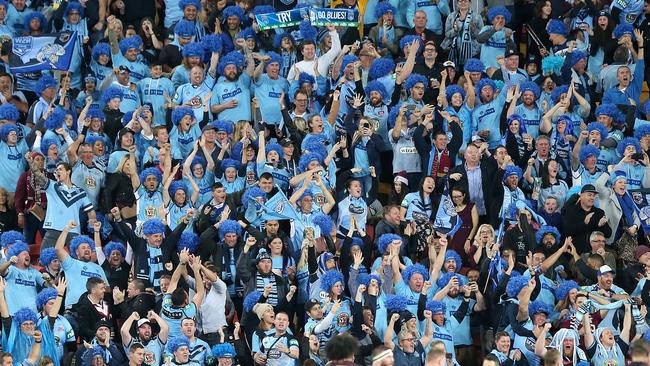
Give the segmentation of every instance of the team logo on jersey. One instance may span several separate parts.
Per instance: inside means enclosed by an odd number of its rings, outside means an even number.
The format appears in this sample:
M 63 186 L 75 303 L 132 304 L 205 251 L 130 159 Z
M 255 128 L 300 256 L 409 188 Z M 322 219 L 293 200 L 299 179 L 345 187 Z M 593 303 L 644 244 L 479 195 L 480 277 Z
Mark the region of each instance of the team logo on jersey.
M 85 186 L 91 189 L 95 189 L 96 187 L 96 183 L 95 179 L 91 176 L 87 176 L 85 180 Z
M 150 352 L 145 352 L 144 359 L 144 363 L 148 365 L 153 365 L 155 360 L 154 354 L 153 353 L 149 351 Z
M 149 206 L 145 208 L 145 214 L 146 218 L 154 218 L 156 214 L 156 208 L 152 206 Z
M 189 105 L 194 108 L 202 106 L 203 103 L 202 102 L 201 98 L 197 96 L 194 97 L 189 100 Z
M 338 318 L 337 323 L 338 326 L 340 327 L 344 327 L 348 325 L 349 314 L 345 313 L 341 313 Z
M 315 195 L 315 200 L 317 205 L 321 206 L 325 204 L 326 203 L 326 199 L 324 195 L 322 194 L 319 194 Z

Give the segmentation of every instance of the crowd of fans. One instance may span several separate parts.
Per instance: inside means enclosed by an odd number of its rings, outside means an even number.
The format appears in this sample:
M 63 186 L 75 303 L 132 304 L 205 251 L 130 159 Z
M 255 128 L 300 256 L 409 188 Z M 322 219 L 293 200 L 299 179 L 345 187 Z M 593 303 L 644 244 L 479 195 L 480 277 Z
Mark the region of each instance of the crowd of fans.
M 0 271 L 1 365 L 50 366 L 304 365 L 467 366 L 649 365 L 650 331 L 646 304 L 650 304 L 650 104 L 642 89 L 650 74 L 644 63 L 644 45 L 650 38 L 650 0 L 393 0 L 344 0 L 334 5 L 324 0 L 79 0 L 0 0 Z M 76 36 L 69 70 L 12 73 L 9 65 L 21 56 L 15 38 L 70 31 Z M 308 8 L 346 8 L 359 26 L 311 25 Z M 256 17 L 301 8 L 302 23 L 260 26 Z

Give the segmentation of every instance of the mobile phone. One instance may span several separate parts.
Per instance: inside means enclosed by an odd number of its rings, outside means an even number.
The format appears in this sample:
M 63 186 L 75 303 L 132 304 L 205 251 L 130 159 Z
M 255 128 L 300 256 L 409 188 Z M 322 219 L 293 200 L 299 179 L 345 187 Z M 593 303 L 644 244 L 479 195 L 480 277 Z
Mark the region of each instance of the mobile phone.
M 411 110 L 411 111 L 416 109 L 418 107 L 415 105 L 407 105 L 406 108 L 407 110 Z

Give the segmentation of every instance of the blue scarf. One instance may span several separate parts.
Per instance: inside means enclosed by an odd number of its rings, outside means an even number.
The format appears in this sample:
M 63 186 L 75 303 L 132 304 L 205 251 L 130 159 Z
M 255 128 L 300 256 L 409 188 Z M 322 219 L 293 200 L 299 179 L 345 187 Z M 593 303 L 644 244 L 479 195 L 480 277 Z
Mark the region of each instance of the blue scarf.
M 639 209 L 632 199 L 629 193 L 627 191 L 622 197 L 615 192 L 614 192 L 617 198 L 624 216 L 626 224 L 629 226 L 633 225 L 635 221 L 634 216 L 635 212 L 638 216 Z

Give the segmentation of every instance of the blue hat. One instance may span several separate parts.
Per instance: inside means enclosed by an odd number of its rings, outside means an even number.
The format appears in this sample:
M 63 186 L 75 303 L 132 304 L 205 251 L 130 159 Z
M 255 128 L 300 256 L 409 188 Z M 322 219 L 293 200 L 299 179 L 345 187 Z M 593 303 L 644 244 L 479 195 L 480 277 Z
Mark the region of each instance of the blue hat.
M 39 12 L 31 12 L 24 16 L 24 29 L 29 30 L 31 29 L 30 24 L 32 20 L 38 20 L 40 23 L 39 29 L 40 31 L 44 31 L 46 26 L 47 26 L 47 20 L 44 15 Z
M 92 146 L 97 142 L 101 142 L 105 146 L 107 142 L 104 136 L 95 134 L 89 134 L 85 139 L 85 143 L 86 143 Z
M 41 311 L 43 308 L 45 304 L 51 300 L 56 299 L 58 295 L 58 293 L 56 289 L 52 288 L 45 288 L 40 292 L 38 293 L 36 301 L 37 310 Z
M 27 244 L 22 241 L 16 241 L 9 249 L 7 253 L 7 255 L 9 258 L 20 255 L 23 252 L 28 252 L 29 254 L 29 248 Z
M 206 50 L 207 50 L 212 53 L 213 52 L 219 53 L 221 52 L 223 47 L 223 44 L 222 35 L 211 34 L 205 36 L 201 38 L 201 42 Z
M 379 58 L 374 60 L 373 60 L 370 66 L 368 73 L 368 79 L 372 80 L 380 78 L 390 74 L 395 70 L 395 64 L 393 60 L 388 58 Z
M 414 73 L 412 73 L 406 80 L 405 84 L 404 85 L 406 90 L 410 93 L 410 91 L 416 84 L 421 83 L 422 83 L 425 88 L 428 86 L 428 81 L 426 77 L 422 75 Z
M 176 352 L 180 347 L 188 347 L 189 349 L 190 344 L 189 339 L 186 337 L 182 335 L 175 337 L 169 339 L 167 346 L 167 350 L 172 354 Z
M 579 287 L 578 283 L 572 280 L 567 280 L 569 281 L 564 281 L 560 283 L 560 284 L 555 290 L 555 295 L 556 301 L 566 300 L 566 296 L 567 296 L 572 289 L 578 289 L 579 291 Z
M 17 121 L 20 117 L 19 111 L 17 109 L 13 104 L 9 103 L 5 103 L 5 104 L 0 105 L 0 120 Z
M 177 36 L 181 37 L 186 38 L 192 37 L 196 35 L 196 27 L 194 22 L 189 20 L 181 19 L 176 24 L 174 28 L 174 32 Z
M 237 235 L 237 236 L 241 236 L 242 232 L 242 228 L 241 226 L 237 221 L 233 220 L 224 220 L 219 227 L 219 236 L 221 240 L 223 240 L 226 234 L 230 234 L 233 233 Z
M 498 6 L 494 7 L 490 7 L 487 13 L 488 20 L 491 22 L 495 19 L 494 18 L 500 15 L 504 17 L 505 19 L 505 23 L 509 23 L 511 19 L 511 14 L 508 9 L 502 6 Z
M 321 236 L 326 237 L 332 232 L 334 226 L 331 216 L 321 213 L 317 213 L 312 216 L 312 224 L 318 226 L 321 232 Z
M 344 278 L 341 272 L 333 269 L 324 273 L 320 278 L 320 286 L 323 291 L 329 292 L 334 285 L 339 281 L 344 286 Z
M 164 233 L 166 228 L 165 224 L 163 224 L 161 220 L 157 218 L 153 218 L 145 221 L 142 226 L 143 231 L 144 235 L 150 235 Z
M 522 169 L 517 166 L 513 165 L 508 165 L 504 171 L 503 180 L 504 181 L 509 177 L 513 175 L 516 175 L 520 180 L 522 176 Z
M 551 19 L 547 24 L 546 30 L 549 35 L 552 34 L 558 34 L 566 37 L 568 35 L 568 31 L 566 26 L 563 21 L 556 19 Z
M 243 303 L 243 308 L 246 312 L 250 312 L 252 311 L 254 306 L 258 303 L 260 298 L 262 297 L 262 293 L 259 291 L 255 290 L 248 293 L 245 297 Z
M 118 251 L 124 258 L 126 255 L 126 249 L 123 244 L 119 242 L 111 241 L 106 245 L 104 249 L 104 253 L 106 257 L 109 257 L 110 255 L 113 251 Z
M 633 40 L 635 39 L 634 34 L 634 30 L 633 26 L 627 23 L 620 23 L 615 27 L 613 32 L 614 38 L 619 39 L 626 35 L 630 36 Z
M 523 94 L 528 91 L 532 92 L 534 95 L 535 99 L 538 99 L 541 93 L 541 90 L 537 83 L 530 81 L 526 81 L 520 85 L 520 90 L 522 94 Z
M 96 61 L 97 61 L 100 55 L 105 55 L 110 57 L 111 55 L 111 51 L 110 46 L 108 43 L 102 42 L 98 42 L 92 49 L 92 58 Z
M 182 232 L 177 244 L 177 252 L 181 253 L 180 252 L 185 249 L 188 249 L 189 253 L 195 253 L 198 248 L 199 244 L 199 239 L 198 235 L 193 232 L 189 231 Z
M 571 66 L 575 66 L 579 61 L 583 59 L 587 59 L 589 55 L 586 53 L 582 51 L 578 50 L 574 50 L 571 54 Z
M 561 75 L 561 70 L 564 63 L 565 57 L 561 56 L 552 55 L 542 58 L 542 71 L 545 76 L 553 74 L 557 76 Z
M 79 14 L 80 18 L 84 16 L 84 9 L 79 2 L 75 1 L 70 1 L 72 2 L 69 2 L 64 12 L 64 17 L 68 16 L 70 12 L 75 11 Z
M 402 271 L 402 275 L 404 282 L 409 282 L 411 278 L 414 274 L 418 274 L 422 275 L 422 276 L 425 281 L 429 280 L 429 273 L 428 271 L 423 265 L 419 264 L 413 264 L 408 266 Z
M 596 160 L 599 156 L 601 151 L 596 147 L 590 144 L 586 144 L 588 145 L 583 145 L 580 150 L 579 159 L 582 164 L 589 156 L 595 156 Z
M 515 277 L 511 277 L 508 282 L 506 289 L 507 295 L 510 297 L 517 297 L 520 292 L 524 288 L 528 285 L 529 279 L 523 276 L 519 276 Z
M 377 242 L 378 249 L 379 253 L 383 254 L 387 252 L 388 247 L 393 241 L 398 240 L 401 242 L 403 241 L 402 237 L 396 234 L 389 233 L 385 233 L 380 236 Z
M 180 10 L 184 10 L 188 6 L 193 6 L 196 8 L 197 12 L 202 10 L 200 9 L 202 9 L 200 0 L 180 0 L 178 4 Z
M 244 19 L 244 12 L 242 8 L 238 6 L 234 5 L 230 5 L 225 8 L 222 13 L 223 15 L 224 20 L 225 20 L 233 16 L 237 17 L 241 23 Z
M 485 69 L 485 67 L 481 60 L 475 58 L 471 58 L 466 61 L 464 66 L 464 70 L 470 72 L 483 72 Z
M 444 302 L 440 301 L 432 300 L 428 300 L 425 306 L 425 309 L 431 311 L 431 313 L 435 315 L 436 314 L 441 313 L 446 314 L 446 305 Z
M 450 102 L 453 96 L 453 95 L 458 93 L 460 94 L 462 99 L 464 100 L 466 95 L 464 89 L 458 85 L 452 84 L 446 88 L 446 97 L 449 102 Z
M 6 248 L 11 245 L 19 241 L 21 242 L 25 242 L 25 240 L 24 235 L 20 232 L 14 230 L 10 230 L 0 234 L 0 241 L 2 248 Z
M 608 132 L 606 128 L 602 123 L 598 122 L 592 122 L 587 125 L 587 130 L 588 132 L 597 131 L 600 133 L 601 137 L 601 141 L 607 139 L 608 137 Z
M 119 42 L 119 47 L 122 54 L 125 54 L 128 50 L 132 49 L 141 50 L 142 44 L 143 46 L 143 41 L 139 35 L 133 35 L 133 36 L 126 38 Z
M 633 137 L 627 137 L 618 143 L 617 147 L 617 151 L 620 156 L 623 156 L 624 154 L 625 149 L 629 146 L 633 146 L 635 149 L 637 153 L 642 151 L 638 139 L 637 139 Z
M 15 124 L 13 124 L 7 123 L 9 124 L 5 124 L 0 127 L 0 139 L 2 139 L 2 141 L 6 141 L 8 136 L 11 132 L 16 132 L 17 134 L 18 130 Z
M 387 1 L 382 1 L 384 2 L 380 2 L 376 5 L 375 12 L 375 17 L 377 18 L 381 18 L 384 14 L 389 13 L 389 12 L 394 14 L 397 12 L 395 7 L 392 5 Z
M 105 90 L 104 91 L 102 95 L 102 100 L 105 104 L 116 98 L 120 99 L 120 102 L 123 98 L 123 94 L 124 94 L 121 88 L 117 87 L 110 87 Z
M 94 240 L 89 237 L 85 235 L 81 235 L 74 237 L 70 242 L 70 256 L 71 256 L 76 259 L 77 257 L 76 250 L 83 244 L 87 244 L 90 248 L 90 250 L 94 252 L 95 246 Z
M 191 107 L 179 107 L 175 108 L 172 112 L 172 121 L 175 126 L 177 126 L 184 117 L 189 116 L 192 120 L 194 117 L 194 113 Z
M 57 259 L 57 256 L 54 248 L 50 246 L 50 248 L 43 249 L 40 254 L 39 261 L 43 266 L 47 267 L 53 260 Z
M 373 80 L 368 83 L 365 90 L 366 95 L 369 97 L 371 92 L 376 92 L 380 94 L 382 99 L 382 103 L 386 103 L 390 102 L 390 97 L 384 85 L 380 82 L 376 80 Z
M 531 317 L 537 314 L 543 313 L 549 316 L 553 314 L 553 309 L 547 304 L 541 301 L 537 300 L 535 301 L 531 301 L 529 304 L 528 308 L 529 316 Z
M 234 346 L 230 343 L 222 343 L 216 345 L 212 347 L 212 353 L 213 357 L 220 358 L 232 358 L 236 357 L 236 352 Z
M 556 227 L 548 225 L 544 225 L 537 231 L 536 236 L 536 242 L 540 245 L 542 241 L 542 240 L 546 234 L 550 234 L 554 236 L 557 244 L 561 241 L 561 236 L 559 232 Z
M 35 91 L 37 95 L 41 96 L 44 91 L 49 88 L 57 88 L 58 83 L 51 75 L 47 74 L 43 74 L 36 83 L 34 91 Z
M 276 33 L 274 40 L 273 47 L 274 49 L 279 50 L 281 47 L 281 43 L 284 38 L 288 38 L 295 47 L 296 42 L 293 36 L 289 32 L 285 32 L 283 33 Z

